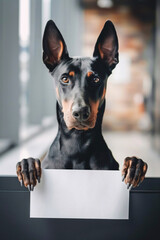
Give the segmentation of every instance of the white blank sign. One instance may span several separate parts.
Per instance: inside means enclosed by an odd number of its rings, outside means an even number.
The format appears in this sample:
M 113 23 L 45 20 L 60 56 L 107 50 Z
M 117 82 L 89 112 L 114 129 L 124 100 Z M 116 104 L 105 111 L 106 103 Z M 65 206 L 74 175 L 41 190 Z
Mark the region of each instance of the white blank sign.
M 45 169 L 42 173 L 42 178 L 41 183 L 36 186 L 34 190 L 30 195 L 30 218 L 68 218 L 91 219 L 128 219 L 129 211 L 129 191 L 126 186 L 121 179 L 121 175 L 120 171 L 94 170 L 69 170 Z

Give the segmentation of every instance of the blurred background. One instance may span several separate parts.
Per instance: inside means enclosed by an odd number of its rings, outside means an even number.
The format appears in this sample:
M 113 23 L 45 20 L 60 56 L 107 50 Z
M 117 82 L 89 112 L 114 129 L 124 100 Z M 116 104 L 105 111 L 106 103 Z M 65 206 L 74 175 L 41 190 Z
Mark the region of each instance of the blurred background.
M 42 62 L 42 38 L 45 25 L 49 19 L 53 19 L 60 30 L 64 38 L 71 56 L 92 56 L 95 43 L 100 32 L 106 20 L 110 19 L 115 25 L 119 39 L 120 57 L 120 62 L 117 66 L 112 75 L 108 80 L 106 99 L 106 110 L 104 116 L 103 127 L 103 131 L 106 141 L 120 165 L 121 166 L 125 157 L 134 155 L 141 158 L 149 164 L 148 175 L 153 177 L 160 176 L 160 0 L 151 0 L 58 0 L 0 0 L 0 174 L 15 174 L 15 164 L 23 158 L 31 157 L 41 157 L 49 147 L 54 138 L 57 131 L 54 84 L 51 77 Z

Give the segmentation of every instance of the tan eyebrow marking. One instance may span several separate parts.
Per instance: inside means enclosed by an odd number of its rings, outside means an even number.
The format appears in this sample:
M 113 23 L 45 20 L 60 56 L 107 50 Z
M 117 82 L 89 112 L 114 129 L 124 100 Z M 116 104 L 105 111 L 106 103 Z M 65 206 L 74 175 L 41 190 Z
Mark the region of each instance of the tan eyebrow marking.
M 74 71 L 70 71 L 69 74 L 69 76 L 74 76 L 75 74 L 75 72 Z
M 87 77 L 91 77 L 89 76 L 93 75 L 93 72 L 88 72 L 87 75 Z

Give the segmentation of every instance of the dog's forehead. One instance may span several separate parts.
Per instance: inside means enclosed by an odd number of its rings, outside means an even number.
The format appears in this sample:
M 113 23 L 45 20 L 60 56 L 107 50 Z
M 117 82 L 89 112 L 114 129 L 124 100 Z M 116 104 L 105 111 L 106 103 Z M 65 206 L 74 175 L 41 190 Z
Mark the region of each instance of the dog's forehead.
M 93 69 L 94 63 L 96 60 L 96 58 L 80 58 L 74 57 L 76 58 L 72 58 L 68 60 L 63 61 L 58 65 L 56 69 L 53 73 L 58 74 L 69 73 L 70 71 L 74 71 L 78 73 L 82 72 L 83 73 L 87 73 L 88 71 L 92 71 Z

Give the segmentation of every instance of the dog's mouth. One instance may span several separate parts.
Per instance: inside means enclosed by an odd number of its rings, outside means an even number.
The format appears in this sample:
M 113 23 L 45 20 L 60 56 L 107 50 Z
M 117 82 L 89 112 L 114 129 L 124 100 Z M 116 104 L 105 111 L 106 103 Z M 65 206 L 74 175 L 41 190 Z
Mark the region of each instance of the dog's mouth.
M 94 120 L 95 121 L 83 122 L 77 122 L 79 121 L 74 122 L 71 124 L 66 124 L 68 129 L 70 130 L 73 129 L 86 131 L 90 129 L 94 128 L 95 124 L 96 121 Z
M 89 126 L 85 125 L 81 123 L 79 124 L 78 124 L 72 127 L 75 128 L 77 130 L 84 130 L 85 131 L 89 129 Z

